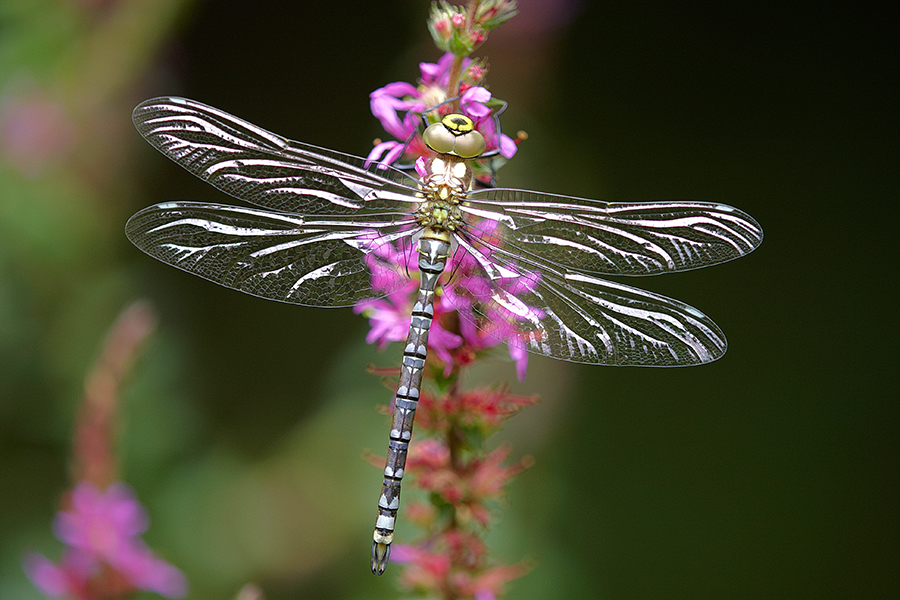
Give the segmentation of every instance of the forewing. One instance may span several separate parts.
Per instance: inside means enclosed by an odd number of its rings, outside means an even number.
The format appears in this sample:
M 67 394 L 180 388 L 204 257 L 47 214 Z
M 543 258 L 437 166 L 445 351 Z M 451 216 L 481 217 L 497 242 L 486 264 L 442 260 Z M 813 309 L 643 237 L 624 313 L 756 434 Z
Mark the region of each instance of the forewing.
M 138 105 L 133 112 L 133 120 L 139 132 L 149 143 L 190 172 L 232 196 L 265 208 L 307 215 L 369 213 L 373 212 L 407 210 L 409 203 L 415 202 L 416 181 L 398 170 L 367 165 L 365 159 L 289 140 L 215 108 L 188 99 L 168 97 L 148 100 Z
M 395 245 L 409 249 L 412 223 L 398 215 L 393 223 L 338 217 L 310 219 L 291 214 L 222 205 L 186 202 L 172 202 L 149 207 L 135 214 L 126 225 L 126 236 L 140 249 L 163 262 L 227 287 L 260 297 L 300 305 L 330 307 L 352 306 L 360 300 L 383 295 L 400 288 L 409 279 L 402 262 L 396 259 Z
M 484 218 L 498 221 L 503 225 L 498 231 L 508 248 L 521 255 L 552 262 L 558 268 L 605 275 L 647 275 L 688 270 L 737 259 L 758 247 L 763 237 L 762 229 L 754 219 L 742 211 L 724 204 L 686 201 L 633 203 L 613 203 L 513 189 L 487 189 L 473 192 L 462 210 L 475 219 Z

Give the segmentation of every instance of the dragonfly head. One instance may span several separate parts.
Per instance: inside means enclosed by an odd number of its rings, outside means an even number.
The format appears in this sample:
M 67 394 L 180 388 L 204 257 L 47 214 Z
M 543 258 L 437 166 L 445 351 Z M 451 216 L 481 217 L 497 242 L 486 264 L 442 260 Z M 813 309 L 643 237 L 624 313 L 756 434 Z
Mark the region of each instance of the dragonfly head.
M 474 122 L 467 116 L 460 114 L 448 114 L 440 122 L 429 125 L 423 133 L 423 139 L 428 147 L 438 153 L 454 155 L 464 159 L 472 159 L 481 156 L 485 149 L 485 139 L 475 128 Z

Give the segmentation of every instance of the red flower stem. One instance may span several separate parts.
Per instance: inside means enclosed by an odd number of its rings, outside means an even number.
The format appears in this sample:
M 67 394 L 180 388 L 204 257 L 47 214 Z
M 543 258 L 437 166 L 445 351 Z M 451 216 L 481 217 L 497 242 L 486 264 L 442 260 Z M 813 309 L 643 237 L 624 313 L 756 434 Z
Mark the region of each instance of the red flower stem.
M 447 89 L 447 94 L 457 98 L 451 102 L 451 107 L 454 112 L 459 110 L 459 81 L 462 64 L 465 56 L 455 54 L 449 74 Z M 471 39 L 474 31 L 474 23 L 480 0 L 469 0 L 466 11 L 466 15 L 464 27 L 464 35 L 465 39 Z
M 461 453 L 464 440 L 464 434 L 459 425 L 457 417 L 449 418 L 446 434 L 446 442 L 448 447 L 450 470 L 459 477 L 464 477 Z M 462 373 L 463 369 L 455 364 L 451 376 L 451 382 L 446 395 L 450 401 L 451 413 L 458 414 L 458 406 L 461 401 Z M 456 551 L 450 551 L 451 565 L 446 574 L 442 586 L 443 600 L 457 600 L 456 587 L 452 579 L 454 572 L 463 565 L 458 564 L 460 556 Z M 451 513 L 450 521 L 444 531 L 453 532 L 460 528 L 455 506 Z
M 455 55 L 451 66 L 446 93 L 455 98 L 450 104 L 452 110 L 455 112 L 459 112 L 459 78 L 464 57 L 459 55 Z

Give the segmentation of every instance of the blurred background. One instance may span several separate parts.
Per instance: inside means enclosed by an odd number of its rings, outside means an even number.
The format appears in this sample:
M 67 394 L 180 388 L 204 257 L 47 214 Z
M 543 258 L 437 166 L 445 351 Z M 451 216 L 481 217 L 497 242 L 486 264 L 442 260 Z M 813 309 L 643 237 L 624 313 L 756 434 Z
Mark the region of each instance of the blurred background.
M 517 478 L 488 540 L 501 561 L 535 560 L 535 570 L 509 587 L 509 598 L 881 598 L 898 596 L 898 399 L 888 340 L 896 339 L 896 205 L 898 198 L 896 15 L 861 6 L 819 5 L 813 13 L 782 4 L 617 3 L 520 1 L 520 15 L 496 31 L 475 55 L 488 57 L 492 93 L 510 103 L 503 129 L 529 133 L 516 158 L 499 173 L 500 185 L 613 200 L 694 199 L 731 203 L 756 217 L 767 236 L 757 253 L 717 268 L 630 282 L 688 302 L 714 318 L 731 341 L 727 356 L 711 366 L 670 370 L 586 367 L 533 357 L 521 392 L 541 394 L 543 401 L 512 420 L 497 442 L 513 443 L 513 458 L 531 453 L 537 464 Z M 124 223 L 134 211 L 161 200 L 228 200 L 151 149 L 132 128 L 129 112 L 140 100 L 160 95 L 182 95 L 213 105 L 287 137 L 363 156 L 382 132 L 369 111 L 368 93 L 390 81 L 415 81 L 418 63 L 439 57 L 424 28 L 429 2 L 264 3 L 158 0 L 8 0 L 0 4 L 0 599 L 41 598 L 21 569 L 23 552 L 37 550 L 56 560 L 61 548 L 49 525 L 69 482 L 73 421 L 85 379 L 117 314 L 130 302 L 144 297 L 156 307 L 157 327 L 122 390 L 121 469 L 152 516 L 146 539 L 156 552 L 186 572 L 195 600 L 229 599 L 248 580 L 261 584 L 269 598 L 395 598 L 396 567 L 380 579 L 369 574 L 368 555 L 380 475 L 361 458 L 368 449 L 382 454 L 389 422 L 375 410 L 391 395 L 365 367 L 397 365 L 399 346 L 380 353 L 364 344 L 366 322 L 348 310 L 309 309 L 267 302 L 216 286 L 145 257 L 125 240 Z M 512 365 L 498 359 L 474 377 L 487 382 L 514 380 Z M 398 536 L 416 536 L 400 519 Z

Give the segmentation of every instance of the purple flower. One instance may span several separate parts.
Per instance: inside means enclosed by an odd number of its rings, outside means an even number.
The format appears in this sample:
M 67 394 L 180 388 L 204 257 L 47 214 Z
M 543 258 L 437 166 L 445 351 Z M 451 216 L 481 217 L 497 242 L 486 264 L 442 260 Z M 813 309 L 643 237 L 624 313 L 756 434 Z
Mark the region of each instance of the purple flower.
M 377 144 L 367 156 L 367 160 L 383 166 L 393 164 L 405 153 L 414 159 L 425 155 L 429 152 L 418 134 L 422 114 L 447 100 L 450 70 L 454 59 L 453 53 L 446 53 L 435 63 L 420 63 L 421 77 L 419 87 L 405 82 L 393 82 L 370 93 L 370 107 L 373 114 L 381 123 L 385 131 L 396 139 Z M 490 92 L 484 87 L 464 84 L 460 102 L 461 111 L 475 122 L 476 129 L 484 135 L 486 142 L 486 151 L 497 151 L 506 158 L 511 158 L 516 152 L 516 143 L 510 138 L 502 134 L 498 136 L 492 110 L 488 105 L 492 97 Z M 482 68 L 470 59 L 463 59 L 462 73 L 484 74 Z
M 510 356 L 516 364 L 517 379 L 525 380 L 528 361 L 520 330 L 521 325 L 542 318 L 545 313 L 523 303 L 515 294 L 533 292 L 540 279 L 539 274 L 520 270 L 513 262 L 502 266 L 509 275 L 491 282 L 483 273 L 475 256 L 460 248 L 452 255 L 445 272 L 454 274 L 451 282 L 445 285 L 434 306 L 434 318 L 429 335 L 429 347 L 445 365 L 445 375 L 457 364 L 453 351 L 463 346 L 475 353 L 506 342 Z M 382 244 L 366 257 L 372 276 L 373 290 L 390 292 L 383 298 L 372 298 L 359 301 L 353 310 L 370 318 L 370 330 L 366 338 L 367 343 L 376 343 L 381 350 L 389 343 L 406 339 L 411 319 L 410 315 L 418 284 L 415 278 L 395 291 L 390 291 L 380 283 L 389 280 L 387 272 L 397 274 L 392 269 L 398 264 L 414 274 L 417 254 L 411 251 L 401 252 L 390 244 Z M 455 311 L 460 314 L 458 335 L 445 329 L 441 324 L 442 316 Z M 498 225 L 496 221 L 485 220 L 476 225 L 481 238 L 490 239 Z M 491 250 L 487 244 L 477 248 L 485 261 L 491 258 Z
M 158 557 L 141 540 L 134 540 L 131 546 L 120 555 L 113 565 L 136 588 L 155 592 L 166 597 L 175 598 L 186 596 L 187 591 L 187 583 L 181 571 Z
M 423 97 L 434 105 L 438 104 L 447 99 L 446 89 L 449 84 L 450 72 L 454 58 L 453 53 L 447 52 L 435 63 L 420 63 L 419 67 L 422 75 L 420 79 L 420 87 L 423 91 Z M 475 64 L 472 59 L 464 58 L 461 64 L 461 72 L 466 73 Z M 484 72 L 479 69 L 479 74 Z
M 447 267 L 448 271 L 456 273 L 454 285 L 445 287 L 440 302 L 445 302 L 463 316 L 460 320 L 460 329 L 466 343 L 475 351 L 493 347 L 501 343 L 507 343 L 510 356 L 516 364 L 517 378 L 524 381 L 529 356 L 523 346 L 522 327 L 545 316 L 543 311 L 525 304 L 518 298 L 518 294 L 534 292 L 540 280 L 540 273 L 523 271 L 512 261 L 502 266 L 509 276 L 490 281 L 479 268 L 479 260 L 469 252 L 457 251 Z M 488 240 L 492 237 L 498 225 L 497 221 L 485 220 L 475 225 L 481 239 Z M 483 244 L 476 249 L 482 256 L 481 260 L 490 260 L 492 253 L 489 245 Z M 482 323 L 480 328 L 475 326 L 475 322 Z
M 148 525 L 148 519 L 142 507 L 128 487 L 121 483 L 111 484 L 104 493 L 85 481 L 78 484 L 71 494 L 71 509 L 58 513 L 54 525 L 55 532 L 58 538 L 69 546 L 87 552 L 99 560 L 113 562 L 121 552 L 130 545 L 133 539 L 145 531 Z
M 56 565 L 40 555 L 32 554 L 26 558 L 25 569 L 36 586 L 48 595 L 55 597 L 82 597 L 81 593 L 109 568 L 119 575 L 134 589 L 152 591 L 168 597 L 181 597 L 187 593 L 187 584 L 183 575 L 178 569 L 155 556 L 139 537 L 148 527 L 147 515 L 131 490 L 123 483 L 114 483 L 102 492 L 90 483 L 81 482 L 72 490 L 70 508 L 59 513 L 54 524 L 55 533 L 67 546 L 60 564 Z
M 391 551 L 391 561 L 400 564 L 409 564 L 414 562 L 421 555 L 421 551 L 418 547 L 406 544 L 393 544 Z
M 363 314 L 369 318 L 370 330 L 366 337 L 367 343 L 376 343 L 381 350 L 389 343 L 405 340 L 410 328 L 412 300 L 415 290 L 405 301 L 396 302 L 397 294 L 392 294 L 382 299 L 366 299 L 357 303 L 353 310 L 358 314 Z M 440 318 L 444 310 L 435 305 L 435 318 L 429 331 L 428 345 L 435 355 L 448 365 L 452 364 L 452 350 L 463 344 L 463 338 L 448 331 L 440 324 Z
M 49 165 L 65 156 L 71 149 L 75 141 L 76 125 L 66 113 L 65 106 L 44 92 L 37 91 L 21 96 L 0 96 L 0 156 L 27 178 L 34 178 L 42 174 Z
M 410 251 L 402 252 L 390 244 L 383 244 L 376 247 L 367 257 L 367 263 L 372 274 L 372 287 L 374 291 L 389 292 L 384 298 L 370 298 L 357 302 L 353 310 L 358 314 L 363 314 L 369 318 L 371 328 L 366 337 L 367 343 L 376 343 L 381 350 L 391 342 L 405 340 L 409 331 L 412 307 L 418 287 L 418 282 L 413 279 L 397 290 L 395 266 L 399 266 L 410 272 L 414 271 L 418 254 Z M 442 361 L 449 362 L 453 358 L 450 350 L 462 345 L 463 339 L 445 329 L 440 324 L 440 313 L 436 311 L 434 322 L 429 333 L 429 346 Z M 386 287 L 385 282 L 392 284 Z
M 86 553 L 77 550 L 67 549 L 63 555 L 58 565 L 39 554 L 33 553 L 25 557 L 24 566 L 26 573 L 38 589 L 47 596 L 54 598 L 84 598 L 87 594 L 87 590 L 90 580 L 99 573 L 99 565 Z

